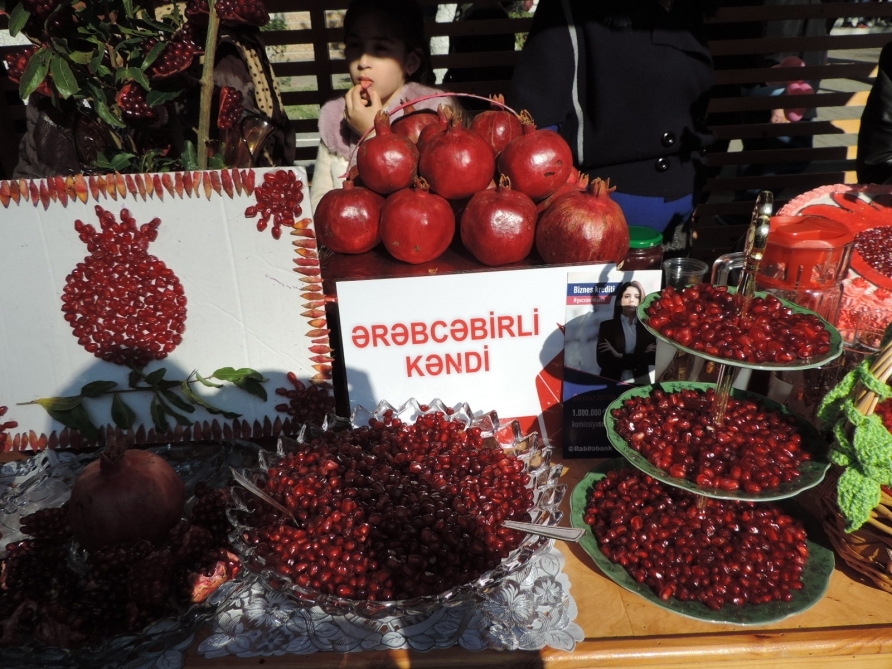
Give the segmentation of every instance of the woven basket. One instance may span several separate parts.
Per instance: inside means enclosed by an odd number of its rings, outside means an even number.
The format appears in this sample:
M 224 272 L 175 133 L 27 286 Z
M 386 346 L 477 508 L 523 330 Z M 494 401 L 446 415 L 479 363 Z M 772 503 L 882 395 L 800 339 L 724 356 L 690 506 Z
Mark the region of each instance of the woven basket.
M 845 532 L 845 519 L 838 506 L 837 482 L 844 469 L 834 464 L 825 482 L 820 499 L 822 510 L 822 524 L 836 552 L 848 565 L 866 576 L 885 591 L 892 593 L 892 498 L 886 488 L 882 489 L 880 503 L 871 510 L 869 519 L 857 531 Z M 886 383 L 892 375 L 892 341 L 889 341 L 874 357 L 870 363 L 870 372 L 879 382 Z M 857 410 L 867 416 L 874 412 L 880 400 L 876 394 L 859 381 L 853 387 L 850 395 Z M 851 422 L 846 420 L 846 432 L 850 439 L 854 430 Z

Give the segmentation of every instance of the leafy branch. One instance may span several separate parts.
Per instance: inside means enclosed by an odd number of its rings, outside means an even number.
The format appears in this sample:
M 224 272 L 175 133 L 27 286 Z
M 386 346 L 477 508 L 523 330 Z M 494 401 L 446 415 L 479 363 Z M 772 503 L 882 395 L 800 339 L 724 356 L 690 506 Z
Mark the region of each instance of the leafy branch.
M 263 384 L 267 380 L 258 372 L 249 368 L 224 367 L 217 370 L 208 378 L 194 371 L 184 380 L 166 379 L 167 368 L 162 368 L 146 373 L 140 369 L 132 369 L 128 378 L 128 387 L 122 389 L 116 381 L 98 380 L 85 384 L 78 395 L 41 398 L 17 405 L 41 405 L 53 419 L 69 428 L 77 430 L 89 438 L 95 439 L 100 432 L 87 411 L 86 400 L 112 395 L 111 418 L 115 425 L 122 430 L 131 429 L 136 419 L 136 414 L 124 399 L 126 394 L 147 393 L 151 395 L 149 409 L 156 432 L 164 434 L 170 429 L 170 419 L 182 426 L 190 426 L 195 422 L 186 414 L 192 414 L 198 406 L 210 413 L 229 419 L 239 418 L 241 414 L 225 410 L 214 405 L 197 393 L 194 385 L 198 384 L 212 388 L 220 388 L 229 383 L 266 402 L 268 396 Z

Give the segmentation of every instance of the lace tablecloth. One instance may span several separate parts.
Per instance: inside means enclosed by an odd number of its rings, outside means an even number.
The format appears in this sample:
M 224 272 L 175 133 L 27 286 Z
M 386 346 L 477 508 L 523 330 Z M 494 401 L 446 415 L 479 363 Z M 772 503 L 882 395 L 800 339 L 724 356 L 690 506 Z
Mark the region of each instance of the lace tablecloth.
M 198 652 L 208 658 L 232 655 L 243 657 L 290 654 L 309 654 L 321 651 L 348 652 L 371 650 L 409 649 L 423 651 L 459 646 L 465 649 L 537 650 L 548 647 L 571 651 L 584 637 L 583 630 L 574 622 L 578 609 L 570 593 L 570 581 L 563 571 L 564 557 L 554 546 L 480 601 L 440 609 L 430 615 L 378 620 L 369 620 L 352 616 L 332 616 L 318 609 L 301 609 L 285 596 L 268 590 L 255 580 L 221 605 L 212 625 L 213 633 L 200 644 Z

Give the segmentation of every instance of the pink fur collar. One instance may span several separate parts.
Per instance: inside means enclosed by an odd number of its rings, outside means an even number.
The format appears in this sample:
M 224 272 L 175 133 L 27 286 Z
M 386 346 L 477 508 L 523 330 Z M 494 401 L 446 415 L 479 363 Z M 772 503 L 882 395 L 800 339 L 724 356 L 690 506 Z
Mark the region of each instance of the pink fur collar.
M 320 137 L 325 146 L 332 152 L 345 159 L 349 159 L 357 143 L 359 138 L 349 127 L 344 119 L 345 103 L 345 97 L 341 96 L 326 103 L 320 111 L 319 124 Z M 413 82 L 408 82 L 387 107 L 388 111 L 406 102 L 443 91 Z M 456 105 L 455 98 L 434 98 L 420 102 L 414 107 L 418 109 L 436 109 L 440 105 Z M 396 112 L 395 118 L 401 116 L 404 111 Z

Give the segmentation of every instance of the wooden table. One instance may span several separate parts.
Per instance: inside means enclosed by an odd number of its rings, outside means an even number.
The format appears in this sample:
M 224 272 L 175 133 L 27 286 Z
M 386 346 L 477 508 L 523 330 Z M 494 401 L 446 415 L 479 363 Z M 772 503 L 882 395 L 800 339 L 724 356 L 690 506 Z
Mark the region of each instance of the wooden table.
M 583 628 L 586 638 L 570 653 L 547 648 L 539 652 L 486 651 L 473 654 L 460 648 L 425 653 L 405 651 L 376 651 L 348 654 L 324 653 L 245 659 L 230 656 L 208 660 L 196 653 L 197 643 L 187 651 L 186 666 L 241 669 L 249 667 L 311 667 L 315 669 L 406 669 L 487 667 L 537 669 L 636 667 L 727 669 L 744 666 L 756 668 L 837 669 L 844 667 L 863 669 L 892 669 L 892 596 L 869 583 L 838 559 L 827 594 L 815 607 L 779 623 L 757 628 L 710 624 L 675 615 L 621 588 L 601 574 L 589 556 L 578 545 L 562 544 L 560 548 L 566 557 L 566 571 L 579 612 L 575 622 Z M 564 480 L 571 489 L 598 460 L 571 460 L 565 463 Z

